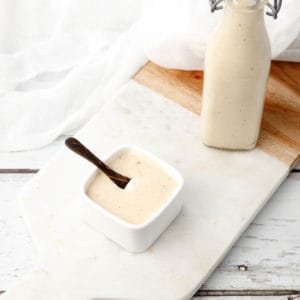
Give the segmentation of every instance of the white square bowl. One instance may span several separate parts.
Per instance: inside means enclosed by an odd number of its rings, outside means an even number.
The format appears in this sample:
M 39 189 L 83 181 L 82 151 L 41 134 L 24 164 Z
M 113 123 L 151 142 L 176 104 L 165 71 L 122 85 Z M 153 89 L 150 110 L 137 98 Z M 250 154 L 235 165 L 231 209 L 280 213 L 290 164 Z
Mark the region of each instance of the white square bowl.
M 97 168 L 93 168 L 87 179 L 84 182 L 82 192 L 81 216 L 84 221 L 98 231 L 100 231 L 107 237 L 131 252 L 142 252 L 149 248 L 152 244 L 169 225 L 179 213 L 182 207 L 182 197 L 177 197 L 183 186 L 183 178 L 179 172 L 167 163 L 150 153 L 138 147 L 130 145 L 124 145 L 114 150 L 108 157 L 105 162 L 109 162 L 111 160 L 122 151 L 131 150 L 142 154 L 152 160 L 160 164 L 163 169 L 176 181 L 177 186 L 170 198 L 143 224 L 131 224 L 119 218 L 100 206 L 87 195 L 86 190 L 98 172 Z

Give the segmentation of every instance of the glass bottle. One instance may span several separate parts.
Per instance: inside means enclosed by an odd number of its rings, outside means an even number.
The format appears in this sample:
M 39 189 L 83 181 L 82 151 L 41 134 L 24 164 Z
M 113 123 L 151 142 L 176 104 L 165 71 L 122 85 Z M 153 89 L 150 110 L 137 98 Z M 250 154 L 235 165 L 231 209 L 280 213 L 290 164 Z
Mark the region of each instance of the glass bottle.
M 208 43 L 205 60 L 203 97 L 201 123 L 201 133 L 203 142 L 209 146 L 228 149 L 251 149 L 256 145 L 259 133 L 264 103 L 265 92 L 271 61 L 271 51 L 270 44 L 264 21 L 264 7 L 268 1 L 260 0 L 225 0 L 224 15 L 212 34 Z

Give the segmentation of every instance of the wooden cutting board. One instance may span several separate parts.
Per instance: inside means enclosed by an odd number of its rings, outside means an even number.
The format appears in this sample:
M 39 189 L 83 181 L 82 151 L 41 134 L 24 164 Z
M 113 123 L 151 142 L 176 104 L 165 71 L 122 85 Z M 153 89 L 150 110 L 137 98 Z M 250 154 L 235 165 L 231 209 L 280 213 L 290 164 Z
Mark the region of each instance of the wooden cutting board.
M 299 64 L 274 63 L 268 89 L 262 132 L 257 149 L 249 151 L 229 151 L 213 149 L 202 145 L 200 137 L 200 117 L 181 107 L 183 106 L 194 112 L 200 113 L 202 73 L 167 70 L 149 63 L 134 77 L 139 83 L 131 80 L 115 99 L 108 103 L 76 136 L 99 156 L 104 157 L 116 146 L 126 143 L 132 143 L 149 150 L 177 168 L 186 180 L 182 195 L 184 203 L 183 211 L 147 252 L 140 254 L 134 254 L 127 252 L 81 221 L 79 207 L 83 181 L 92 168 L 90 164 L 66 149 L 62 149 L 34 178 L 25 188 L 21 198 L 25 219 L 38 248 L 40 259 L 34 271 L 0 298 L 4 300 L 98 300 L 102 299 L 171 300 L 185 300 L 190 298 L 208 277 L 287 175 L 294 164 L 299 160 L 300 128 Z M 174 100 L 183 105 L 178 105 L 168 99 Z
M 292 168 L 300 159 L 300 63 L 280 62 L 272 62 L 270 75 L 267 87 L 266 99 L 260 136 L 257 147 L 279 160 L 287 164 Z M 165 69 L 150 62 L 134 76 L 135 80 L 140 83 L 159 93 L 197 114 L 201 114 L 201 105 L 203 81 L 203 71 L 186 71 Z

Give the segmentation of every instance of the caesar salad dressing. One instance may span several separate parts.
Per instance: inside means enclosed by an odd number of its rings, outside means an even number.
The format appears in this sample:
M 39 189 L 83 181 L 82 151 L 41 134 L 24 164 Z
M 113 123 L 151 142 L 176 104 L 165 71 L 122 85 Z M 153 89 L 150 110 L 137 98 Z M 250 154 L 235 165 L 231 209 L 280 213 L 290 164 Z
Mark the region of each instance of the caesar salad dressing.
M 215 147 L 231 149 L 250 149 L 254 147 L 258 137 L 262 115 L 265 91 L 270 65 L 271 54 L 269 41 L 264 22 L 264 6 L 267 1 L 255 0 L 226 0 L 224 15 L 222 20 L 213 33 L 209 41 L 206 53 L 201 126 L 202 141 L 207 145 Z
M 131 224 L 143 224 L 165 204 L 170 198 L 177 187 L 177 183 L 175 179 L 168 174 L 163 168 L 160 163 L 138 152 L 131 150 L 124 150 L 109 162 L 110 167 L 120 173 L 132 178 L 125 189 L 118 188 L 105 174 L 99 172 L 92 181 L 88 187 L 86 192 L 89 197 L 102 207 L 114 215 Z

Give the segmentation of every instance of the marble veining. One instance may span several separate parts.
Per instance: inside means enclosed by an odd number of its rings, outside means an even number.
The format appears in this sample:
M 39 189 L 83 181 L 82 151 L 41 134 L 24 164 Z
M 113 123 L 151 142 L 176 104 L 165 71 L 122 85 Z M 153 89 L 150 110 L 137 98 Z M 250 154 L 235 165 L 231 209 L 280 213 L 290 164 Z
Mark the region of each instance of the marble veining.
M 250 151 L 233 152 L 208 148 L 200 142 L 200 118 L 137 83 L 130 81 L 114 101 L 110 102 L 76 135 L 97 154 L 102 157 L 109 153 L 111 149 L 123 143 L 132 143 L 151 151 L 178 169 L 185 179 L 183 211 L 153 246 L 144 254 L 134 254 L 127 252 L 82 222 L 79 217 L 79 197 L 82 180 L 90 170 L 91 165 L 66 149 L 59 152 L 35 177 L 24 189 L 22 199 L 23 211 L 39 252 L 40 260 L 34 272 L 2 296 L 3 300 L 102 299 L 168 299 L 172 300 L 189 299 L 214 269 L 257 213 L 263 206 L 288 173 L 290 167 L 257 149 Z

